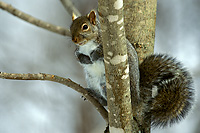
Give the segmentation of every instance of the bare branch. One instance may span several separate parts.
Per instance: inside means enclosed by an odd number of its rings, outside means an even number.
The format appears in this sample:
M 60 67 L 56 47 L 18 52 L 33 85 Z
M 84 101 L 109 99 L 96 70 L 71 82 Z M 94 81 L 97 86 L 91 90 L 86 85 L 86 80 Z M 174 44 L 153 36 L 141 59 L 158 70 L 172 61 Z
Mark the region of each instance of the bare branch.
M 0 72 L 0 78 L 6 79 L 21 80 L 44 80 L 56 82 L 67 86 L 82 94 L 83 96 L 95 106 L 97 110 L 102 116 L 107 123 L 108 121 L 108 114 L 105 108 L 95 99 L 88 93 L 88 91 L 78 84 L 74 82 L 70 79 L 68 77 L 68 79 L 54 75 L 41 73 L 36 74 L 32 74 L 28 73 L 29 74 L 24 74 L 10 73 Z
M 69 13 L 71 16 L 73 12 L 76 16 L 81 16 L 81 14 L 77 8 L 75 7 L 71 1 L 72 0 L 60 0 L 63 5 L 68 13 Z
M 32 24 L 45 29 L 65 36 L 71 36 L 71 34 L 69 30 L 70 29 L 68 29 L 58 26 L 48 23 L 36 18 L 21 11 L 4 2 L 0 1 L 0 8 L 14 15 L 15 16 L 20 18 Z

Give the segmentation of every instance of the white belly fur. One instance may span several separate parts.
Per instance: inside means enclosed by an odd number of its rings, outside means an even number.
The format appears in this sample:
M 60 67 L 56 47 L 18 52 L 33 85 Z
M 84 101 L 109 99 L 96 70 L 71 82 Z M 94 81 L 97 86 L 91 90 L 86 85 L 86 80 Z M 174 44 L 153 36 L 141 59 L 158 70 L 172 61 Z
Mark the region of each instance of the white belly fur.
M 94 61 L 93 64 L 81 64 L 83 67 L 85 71 L 86 75 L 86 81 L 89 88 L 97 91 L 103 96 L 105 97 L 105 94 L 103 94 L 103 90 L 101 84 L 102 83 L 104 83 L 105 86 L 105 69 L 104 62 L 101 60 L 97 60 L 99 61 Z M 98 45 L 98 44 L 93 41 L 88 41 L 87 44 L 84 45 L 79 47 L 79 52 L 84 54 L 90 56 L 90 53 L 99 46 Z
M 79 52 L 84 54 L 90 56 L 90 53 L 99 46 L 97 45 L 99 44 L 92 42 L 94 41 L 89 41 L 84 45 L 79 47 Z
M 83 65 L 86 75 L 86 79 L 87 81 L 88 87 L 92 89 L 96 89 L 98 91 L 102 94 L 102 90 L 103 92 L 101 85 L 99 85 L 103 82 L 105 82 L 105 75 L 104 77 L 105 71 L 104 62 L 102 61 L 96 61 L 92 64 Z

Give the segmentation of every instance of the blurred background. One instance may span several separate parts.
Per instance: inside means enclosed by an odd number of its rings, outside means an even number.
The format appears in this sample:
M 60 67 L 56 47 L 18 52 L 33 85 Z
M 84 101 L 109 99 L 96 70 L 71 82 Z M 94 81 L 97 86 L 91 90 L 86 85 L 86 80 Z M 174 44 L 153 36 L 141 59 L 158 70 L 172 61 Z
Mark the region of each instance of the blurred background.
M 106 126 L 105 122 L 91 104 L 81 99 L 81 95 L 70 88 L 56 83 L 45 81 L 19 81 L 0 79 L 0 133 L 102 133 Z M 86 85 L 82 68 L 77 62 L 74 55 L 75 47 L 70 38 L 59 35 L 37 27 L 22 20 L 0 9 L 0 71 L 14 73 L 49 73 L 58 75 L 64 77 L 69 78 L 85 87 Z M 194 85 L 196 92 L 196 102 L 194 108 L 185 119 L 171 127 L 163 129 L 152 129 L 152 133 L 200 133 L 200 104 L 198 98 L 200 82 L 200 15 L 200 0 L 158 0 L 156 30 L 155 53 L 166 53 L 175 57 L 184 64 L 192 74 L 194 81 Z M 66 12 L 59 0 L 2 0 L 35 17 L 59 26 L 69 28 L 71 21 L 71 15 Z M 97 0 L 73 0 L 73 2 L 83 15 L 87 14 L 92 9 L 97 9 Z

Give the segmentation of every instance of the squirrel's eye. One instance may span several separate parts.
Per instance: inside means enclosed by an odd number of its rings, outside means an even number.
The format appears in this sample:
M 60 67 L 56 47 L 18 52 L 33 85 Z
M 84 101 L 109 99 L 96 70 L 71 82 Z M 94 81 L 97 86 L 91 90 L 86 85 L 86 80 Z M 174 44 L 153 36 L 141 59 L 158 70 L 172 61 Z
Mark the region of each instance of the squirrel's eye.
M 83 24 L 82 29 L 83 30 L 88 30 L 88 25 L 87 24 Z

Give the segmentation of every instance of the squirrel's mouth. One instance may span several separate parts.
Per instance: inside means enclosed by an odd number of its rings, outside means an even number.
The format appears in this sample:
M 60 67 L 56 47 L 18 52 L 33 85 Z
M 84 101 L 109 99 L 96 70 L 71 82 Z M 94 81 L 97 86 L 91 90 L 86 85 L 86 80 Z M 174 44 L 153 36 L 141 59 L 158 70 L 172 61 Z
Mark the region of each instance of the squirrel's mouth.
M 77 45 L 82 46 L 85 44 L 86 44 L 87 41 L 86 40 L 78 43 L 77 44 Z

